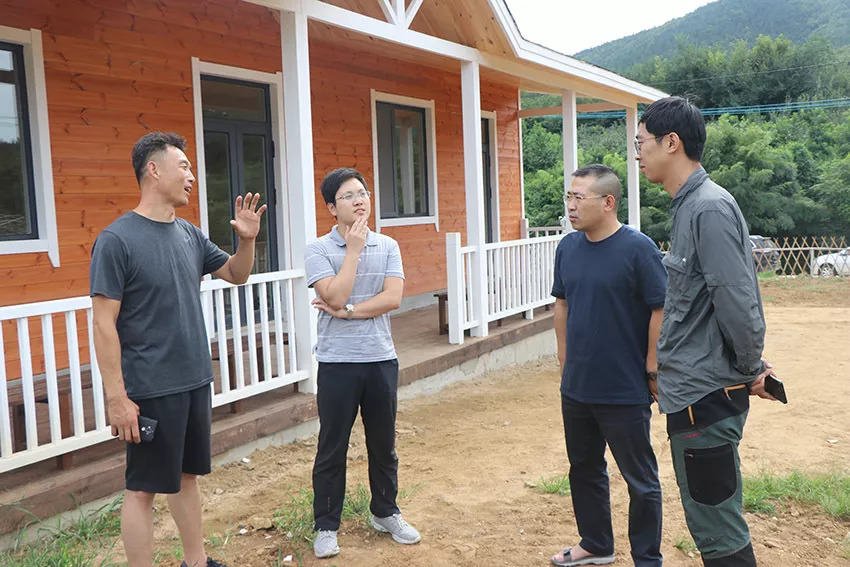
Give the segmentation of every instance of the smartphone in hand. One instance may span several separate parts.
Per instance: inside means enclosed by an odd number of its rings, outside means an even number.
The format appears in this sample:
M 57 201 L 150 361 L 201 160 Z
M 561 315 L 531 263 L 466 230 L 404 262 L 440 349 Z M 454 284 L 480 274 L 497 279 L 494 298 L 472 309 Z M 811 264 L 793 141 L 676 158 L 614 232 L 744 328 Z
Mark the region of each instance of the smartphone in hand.
M 772 375 L 766 375 L 764 382 L 764 387 L 765 391 L 784 404 L 788 404 L 783 382 L 774 376 Z
M 138 419 L 140 438 L 141 442 L 152 442 L 158 421 L 151 418 L 148 418 L 140 415 Z

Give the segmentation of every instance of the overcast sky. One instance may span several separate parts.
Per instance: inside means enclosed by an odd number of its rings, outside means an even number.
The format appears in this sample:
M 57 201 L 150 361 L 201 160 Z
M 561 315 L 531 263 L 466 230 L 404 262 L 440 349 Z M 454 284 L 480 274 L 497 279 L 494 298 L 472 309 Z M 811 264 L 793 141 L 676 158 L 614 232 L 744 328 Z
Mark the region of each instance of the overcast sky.
M 689 13 L 714 0 L 644 0 L 636 1 L 614 0 L 506 0 L 522 34 L 527 39 L 568 55 L 660 25 L 670 20 Z

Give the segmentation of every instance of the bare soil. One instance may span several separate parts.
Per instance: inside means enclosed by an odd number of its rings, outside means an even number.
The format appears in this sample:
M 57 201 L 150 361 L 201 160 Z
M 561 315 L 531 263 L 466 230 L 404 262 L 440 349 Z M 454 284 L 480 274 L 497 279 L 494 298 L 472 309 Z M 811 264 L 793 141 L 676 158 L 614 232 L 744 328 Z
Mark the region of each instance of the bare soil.
M 528 485 L 567 472 L 559 399 L 557 361 L 553 358 L 489 374 L 470 382 L 456 384 L 438 394 L 401 403 L 397 424 L 400 487 L 413 493 L 399 502 L 406 518 L 422 532 L 422 543 L 404 547 L 354 521 L 344 521 L 340 536 L 341 555 L 322 562 L 303 552 L 303 565 L 370 566 L 545 566 L 556 550 L 579 541 L 569 496 L 539 494 Z M 786 384 L 790 405 L 754 400 L 741 449 L 744 475 L 798 471 L 813 473 L 846 472 L 850 456 L 850 281 L 787 280 L 764 281 L 763 290 L 768 326 L 766 356 Z M 253 453 L 250 464 L 237 463 L 220 467 L 203 480 L 205 531 L 214 543 L 209 553 L 235 567 L 276 566 L 278 558 L 294 552 L 291 544 L 281 532 L 254 528 L 287 503 L 297 489 L 309 488 L 316 439 Z M 808 566 L 826 567 L 850 565 L 841 542 L 849 535 L 850 522 L 834 520 L 812 506 L 788 504 L 774 516 L 748 515 L 759 564 L 768 567 Z M 666 566 L 701 566 L 698 556 L 673 546 L 679 538 L 690 540 L 681 508 L 662 417 L 656 413 L 652 422 L 653 441 L 659 461 L 664 495 L 663 551 Z M 617 547 L 617 565 L 631 565 L 627 535 L 628 496 L 624 482 L 609 457 L 614 524 Z M 358 424 L 353 432 L 349 456 L 348 485 L 369 484 L 362 427 Z M 157 549 L 174 549 L 176 532 L 164 499 L 158 499 Z

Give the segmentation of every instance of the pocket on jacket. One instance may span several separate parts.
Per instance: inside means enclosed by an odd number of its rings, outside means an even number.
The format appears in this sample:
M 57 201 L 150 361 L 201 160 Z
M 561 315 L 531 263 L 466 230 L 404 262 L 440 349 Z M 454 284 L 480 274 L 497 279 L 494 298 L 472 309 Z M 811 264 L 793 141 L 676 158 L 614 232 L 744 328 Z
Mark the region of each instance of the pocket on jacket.
M 664 256 L 662 262 L 667 270 L 668 277 L 667 298 L 666 306 L 669 307 L 674 318 L 677 312 L 680 319 L 687 311 L 693 298 L 693 291 L 691 283 L 693 271 L 693 260 L 672 251 Z
M 738 474 L 735 459 L 734 448 L 730 443 L 716 447 L 702 448 L 685 448 L 684 453 L 685 469 L 689 493 L 692 499 L 698 503 L 710 506 L 715 506 L 727 500 L 735 494 L 738 488 Z

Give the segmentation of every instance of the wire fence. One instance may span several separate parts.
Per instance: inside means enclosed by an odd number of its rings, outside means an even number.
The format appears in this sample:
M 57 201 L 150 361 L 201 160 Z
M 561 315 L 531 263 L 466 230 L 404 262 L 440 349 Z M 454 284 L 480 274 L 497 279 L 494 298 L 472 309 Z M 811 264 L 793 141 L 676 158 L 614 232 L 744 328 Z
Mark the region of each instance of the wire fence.
M 850 250 L 845 236 L 795 237 L 771 237 L 751 236 L 753 260 L 759 272 L 774 272 L 780 275 L 809 275 L 819 277 L 850 276 Z M 664 253 L 669 252 L 670 241 L 658 242 L 659 249 Z

